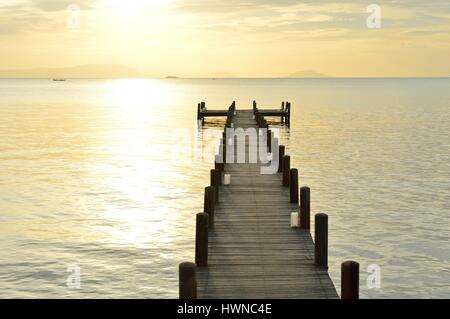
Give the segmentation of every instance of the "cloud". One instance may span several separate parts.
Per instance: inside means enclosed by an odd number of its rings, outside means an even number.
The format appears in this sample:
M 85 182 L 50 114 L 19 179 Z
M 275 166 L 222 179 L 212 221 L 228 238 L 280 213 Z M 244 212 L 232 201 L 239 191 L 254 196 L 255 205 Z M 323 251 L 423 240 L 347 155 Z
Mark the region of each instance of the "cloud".
M 99 1 L 95 0 L 72 0 L 68 1 L 58 0 L 29 0 L 28 7 L 36 8 L 45 11 L 51 12 L 67 10 L 69 5 L 76 5 L 82 10 L 86 10 L 91 9 L 94 4 Z

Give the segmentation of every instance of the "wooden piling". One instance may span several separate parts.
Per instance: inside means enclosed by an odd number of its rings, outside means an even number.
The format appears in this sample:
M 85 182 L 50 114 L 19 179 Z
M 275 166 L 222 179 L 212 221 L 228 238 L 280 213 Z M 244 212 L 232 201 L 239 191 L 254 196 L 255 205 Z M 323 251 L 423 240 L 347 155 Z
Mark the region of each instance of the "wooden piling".
M 286 187 L 290 186 L 289 185 L 290 171 L 290 156 L 288 155 L 284 155 L 282 160 L 283 160 L 282 168 L 283 170 L 283 174 L 282 185 Z
M 215 189 L 215 202 L 218 203 L 219 203 L 219 189 L 221 181 L 221 173 L 219 170 L 215 169 L 211 169 L 210 174 L 210 186 L 213 186 Z
M 315 263 L 316 266 L 321 267 L 328 268 L 328 215 L 321 213 L 315 215 Z
M 292 168 L 291 170 L 290 168 L 290 180 L 289 184 L 290 188 L 290 203 L 297 203 L 299 202 L 298 183 L 298 171 L 296 168 Z
M 300 189 L 300 228 L 303 229 L 310 229 L 310 188 L 306 186 L 305 186 Z
M 207 213 L 198 213 L 196 216 L 196 233 L 195 256 L 195 262 L 198 267 L 206 267 L 208 263 L 208 231 L 209 217 Z
M 286 106 L 285 111 L 286 112 L 285 117 L 285 125 L 289 127 L 290 125 L 290 115 L 289 117 L 290 111 L 290 103 L 288 102 L 286 102 Z
M 216 158 L 214 165 L 214 168 L 220 171 L 221 172 L 223 172 L 224 168 L 224 163 L 219 163 Z
M 283 157 L 285 154 L 285 147 L 284 145 L 280 145 L 279 148 L 279 153 L 278 162 L 279 160 L 278 166 L 279 164 L 278 168 L 278 172 L 281 173 L 282 171 L 282 165 Z
M 359 263 L 352 261 L 346 261 L 341 264 L 341 299 L 359 299 Z
M 222 147 L 223 163 L 226 163 L 226 155 L 227 141 L 226 132 L 224 131 L 222 135 Z M 226 128 L 225 129 L 226 131 Z
M 209 225 L 208 225 L 210 229 L 214 228 L 214 220 L 215 202 L 215 198 L 216 190 L 214 186 L 209 186 L 205 188 L 204 199 L 204 212 L 208 214 L 209 216 Z
M 201 102 L 201 109 L 202 111 L 206 111 L 206 104 L 205 102 Z M 204 116 L 201 116 L 202 126 L 204 125 Z
M 197 299 L 197 290 L 196 269 L 196 265 L 191 262 L 184 262 L 179 264 L 179 299 Z

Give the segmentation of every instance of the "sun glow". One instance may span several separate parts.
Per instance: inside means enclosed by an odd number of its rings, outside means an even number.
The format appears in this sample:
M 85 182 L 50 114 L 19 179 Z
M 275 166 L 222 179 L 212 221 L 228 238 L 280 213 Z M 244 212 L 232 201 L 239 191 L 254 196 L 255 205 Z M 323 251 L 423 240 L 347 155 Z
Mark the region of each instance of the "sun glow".
M 110 10 L 112 14 L 116 17 L 125 18 L 134 18 L 139 15 L 144 13 L 148 10 L 164 7 L 171 3 L 172 0 L 102 0 L 94 6 L 98 9 L 103 9 Z

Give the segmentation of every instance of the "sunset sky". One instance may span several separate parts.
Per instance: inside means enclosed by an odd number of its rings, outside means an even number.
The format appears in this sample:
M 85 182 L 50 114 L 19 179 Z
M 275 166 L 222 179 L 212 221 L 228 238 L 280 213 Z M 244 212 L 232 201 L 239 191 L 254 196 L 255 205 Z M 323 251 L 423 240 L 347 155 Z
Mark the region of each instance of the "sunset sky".
M 0 69 L 58 68 L 90 64 L 116 64 L 133 68 L 151 76 L 175 75 L 180 76 L 231 76 L 268 77 L 287 76 L 298 71 L 310 70 L 330 76 L 450 76 L 450 1 L 415 0 L 367 1 L 346 0 L 342 1 L 244 0 L 51 0 L 2 0 L 0 4 Z M 381 29 L 371 29 L 366 26 L 367 6 L 373 3 L 381 6 Z

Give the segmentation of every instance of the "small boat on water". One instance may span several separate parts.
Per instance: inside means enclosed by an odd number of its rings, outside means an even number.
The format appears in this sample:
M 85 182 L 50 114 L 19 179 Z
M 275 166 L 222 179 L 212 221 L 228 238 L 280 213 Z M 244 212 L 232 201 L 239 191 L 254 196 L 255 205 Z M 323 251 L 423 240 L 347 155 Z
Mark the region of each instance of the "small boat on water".
M 58 79 L 54 78 L 53 81 L 58 82 L 63 82 L 67 80 L 63 79 Z

